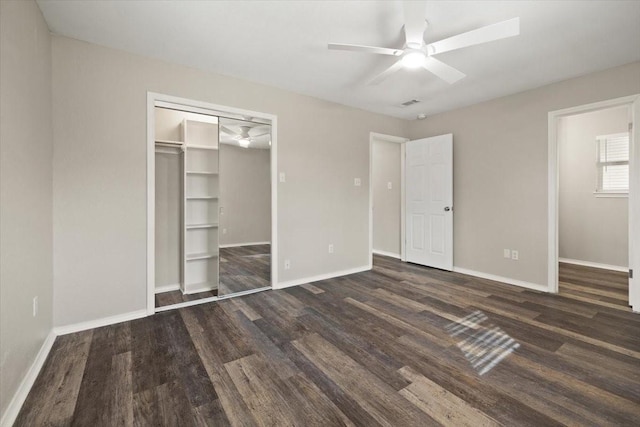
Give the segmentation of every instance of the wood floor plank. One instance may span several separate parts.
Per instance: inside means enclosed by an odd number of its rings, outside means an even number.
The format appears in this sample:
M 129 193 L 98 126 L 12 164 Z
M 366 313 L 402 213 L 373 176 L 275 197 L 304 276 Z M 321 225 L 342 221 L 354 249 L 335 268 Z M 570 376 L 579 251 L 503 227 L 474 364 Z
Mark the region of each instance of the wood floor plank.
M 312 293 L 315 294 L 323 293 L 325 291 L 311 284 L 304 284 L 300 286 L 302 287 L 302 288 L 307 290 Z
M 444 425 L 453 425 L 463 427 L 490 427 L 499 426 L 500 424 L 488 416 L 477 409 L 472 407 L 466 402 L 417 372 L 410 367 L 406 366 L 398 370 L 401 375 L 412 383 L 400 391 L 403 396 L 435 420 Z
M 90 348 L 93 335 L 93 331 L 85 331 L 74 334 L 62 336 L 57 338 L 47 359 L 31 390 L 15 423 L 16 426 L 56 425 L 70 425 L 72 420 Z M 61 389 L 65 393 L 58 393 Z
M 229 350 L 221 351 L 218 340 L 212 340 L 208 330 L 204 329 L 198 320 L 195 309 L 181 310 L 181 315 L 196 349 L 219 399 L 220 403 L 231 426 L 238 427 L 252 427 L 257 425 L 256 420 L 242 398 L 224 367 L 224 363 L 231 360 L 228 356 Z M 196 410 L 196 419 L 198 415 Z
M 262 317 L 254 311 L 250 306 L 246 304 L 242 298 L 235 298 L 230 300 L 233 305 L 239 310 L 243 312 L 246 317 L 251 321 L 259 320 Z
M 343 390 L 355 397 L 356 401 L 379 423 L 386 426 L 401 425 L 439 425 L 433 419 L 420 411 L 403 398 L 396 395 L 394 390 L 325 340 L 316 334 L 311 334 L 302 339 L 293 342 L 294 347 L 302 353 L 313 363 L 320 368 Z
M 108 421 L 120 426 L 132 426 L 134 422 L 133 409 L 133 399 L 131 371 L 132 371 L 132 359 L 131 352 L 116 354 L 112 359 L 112 371 L 114 372 L 113 383 L 114 391 L 110 397 L 108 406 L 110 411 L 110 416 L 108 416 Z
M 640 414 L 640 316 L 630 312 L 624 297 L 628 280 L 623 275 L 595 269 L 560 265 L 560 295 L 549 294 L 473 277 L 404 263 L 396 259 L 374 256 L 374 270 L 300 286 L 180 309 L 90 331 L 58 337 L 15 423 L 17 427 L 46 425 L 111 426 L 251 426 L 274 425 L 311 426 L 392 426 L 459 425 L 553 426 L 566 425 L 637 425 Z M 246 273 L 252 266 L 264 270 L 265 256 L 253 257 L 249 249 L 239 249 L 240 265 L 228 270 L 242 284 L 258 283 L 262 279 Z
M 287 425 L 287 420 L 294 419 L 295 410 L 283 391 L 284 384 L 257 355 L 251 355 L 225 364 L 225 368 L 239 393 L 249 409 L 254 414 L 259 426 L 268 426 Z
M 489 384 L 487 380 L 488 376 L 480 377 L 467 362 L 457 348 L 453 347 L 449 349 L 434 348 L 430 343 L 424 343 L 422 337 L 407 336 L 399 337 L 394 348 L 398 358 L 403 357 L 409 365 L 431 380 L 505 426 L 515 425 L 522 426 L 558 426 L 563 425 L 551 417 L 549 412 L 539 411 L 531 407 L 530 399 L 537 399 L 537 395 L 529 393 L 530 397 L 524 401 L 515 397 L 512 388 L 498 383 L 498 387 L 493 383 Z M 526 394 L 528 391 L 516 390 Z M 511 380 L 507 384 L 514 384 Z

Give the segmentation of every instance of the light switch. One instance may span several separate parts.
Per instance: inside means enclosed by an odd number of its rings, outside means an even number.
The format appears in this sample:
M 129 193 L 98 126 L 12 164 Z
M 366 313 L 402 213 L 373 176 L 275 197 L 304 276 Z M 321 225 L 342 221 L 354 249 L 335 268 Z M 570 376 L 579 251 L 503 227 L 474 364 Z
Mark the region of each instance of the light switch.
M 392 182 L 388 182 L 387 187 L 390 191 L 392 188 Z
M 286 181 L 286 177 L 284 172 L 280 172 L 279 175 L 279 182 L 284 183 Z
M 354 186 L 361 186 L 361 179 L 359 178 L 354 178 Z

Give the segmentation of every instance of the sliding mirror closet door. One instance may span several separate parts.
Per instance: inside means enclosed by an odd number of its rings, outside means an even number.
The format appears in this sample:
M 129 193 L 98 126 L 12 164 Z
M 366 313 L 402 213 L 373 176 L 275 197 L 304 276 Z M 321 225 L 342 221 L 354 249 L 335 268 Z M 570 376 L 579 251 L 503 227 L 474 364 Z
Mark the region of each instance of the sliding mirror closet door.
M 271 125 L 254 121 L 230 119 L 220 117 L 219 122 L 219 164 L 220 168 L 219 195 L 219 235 L 220 273 L 219 296 L 253 291 L 271 286 Z

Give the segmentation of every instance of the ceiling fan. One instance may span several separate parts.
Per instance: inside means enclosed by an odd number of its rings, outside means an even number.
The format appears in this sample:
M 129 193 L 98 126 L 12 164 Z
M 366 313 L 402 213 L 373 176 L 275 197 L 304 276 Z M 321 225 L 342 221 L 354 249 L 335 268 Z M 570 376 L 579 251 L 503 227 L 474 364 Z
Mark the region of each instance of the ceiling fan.
M 270 135 L 270 132 L 263 133 L 258 135 L 250 135 L 250 131 L 253 129 L 257 129 L 257 127 L 247 126 L 239 126 L 240 130 L 239 133 L 225 126 L 221 126 L 220 130 L 225 133 L 232 137 L 241 147 L 245 148 L 249 147 L 250 144 L 254 142 L 259 138 L 265 136 Z
M 438 54 L 492 41 L 519 35 L 519 17 L 483 27 L 432 43 L 426 44 L 424 40 L 424 34 L 428 24 L 425 19 L 426 1 L 403 1 L 404 20 L 405 46 L 401 49 L 366 46 L 358 45 L 329 43 L 329 49 L 362 52 L 400 57 L 396 62 L 381 73 L 369 80 L 367 84 L 377 84 L 402 68 L 424 68 L 443 80 L 451 84 L 463 78 L 465 74 L 433 57 Z

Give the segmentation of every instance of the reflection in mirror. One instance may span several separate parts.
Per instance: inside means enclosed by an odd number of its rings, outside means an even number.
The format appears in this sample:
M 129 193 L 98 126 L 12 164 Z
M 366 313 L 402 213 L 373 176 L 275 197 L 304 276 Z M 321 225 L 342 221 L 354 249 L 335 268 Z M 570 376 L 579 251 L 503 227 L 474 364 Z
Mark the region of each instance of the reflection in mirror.
M 230 119 L 220 117 L 219 128 L 220 206 L 219 229 L 220 281 L 218 295 L 222 296 L 271 286 L 271 195 L 270 168 L 271 125 L 245 120 Z

